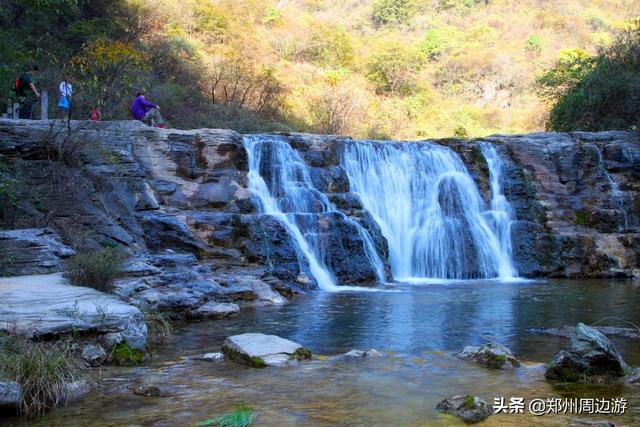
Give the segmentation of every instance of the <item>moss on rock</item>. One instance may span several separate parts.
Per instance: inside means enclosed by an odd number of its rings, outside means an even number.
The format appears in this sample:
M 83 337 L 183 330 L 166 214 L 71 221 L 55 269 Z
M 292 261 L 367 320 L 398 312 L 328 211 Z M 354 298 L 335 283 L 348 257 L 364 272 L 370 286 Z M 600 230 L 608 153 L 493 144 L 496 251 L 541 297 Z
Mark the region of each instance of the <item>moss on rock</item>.
M 145 354 L 142 350 L 132 348 L 130 345 L 124 342 L 113 345 L 109 355 L 109 362 L 119 365 L 124 366 L 132 366 L 140 363 L 143 361 Z

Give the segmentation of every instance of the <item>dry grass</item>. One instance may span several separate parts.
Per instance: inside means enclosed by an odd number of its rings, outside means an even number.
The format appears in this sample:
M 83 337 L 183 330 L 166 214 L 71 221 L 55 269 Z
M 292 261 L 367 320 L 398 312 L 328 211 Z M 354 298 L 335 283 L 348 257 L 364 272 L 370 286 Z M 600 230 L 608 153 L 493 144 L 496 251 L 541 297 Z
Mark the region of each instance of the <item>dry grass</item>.
M 69 343 L 59 342 L 54 344 L 35 342 L 19 335 L 0 333 L 0 379 L 6 379 L 14 381 L 20 384 L 23 390 L 22 400 L 20 404 L 20 412 L 29 415 L 41 414 L 47 409 L 65 405 L 67 400 L 66 384 L 89 377 L 84 363 L 73 353 Z

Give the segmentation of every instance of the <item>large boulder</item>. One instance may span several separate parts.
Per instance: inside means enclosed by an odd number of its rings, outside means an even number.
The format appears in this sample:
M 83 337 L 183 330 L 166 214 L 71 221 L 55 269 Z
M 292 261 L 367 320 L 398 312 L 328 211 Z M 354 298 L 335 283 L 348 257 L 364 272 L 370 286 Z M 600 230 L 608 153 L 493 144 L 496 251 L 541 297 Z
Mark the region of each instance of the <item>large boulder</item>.
M 254 367 L 275 366 L 284 366 L 300 360 L 310 359 L 311 355 L 310 351 L 304 348 L 302 345 L 275 335 L 268 335 L 260 333 L 246 333 L 241 335 L 229 336 L 224 342 L 222 348 L 222 352 L 230 359 L 237 362 Z
M 481 346 L 466 346 L 463 351 L 457 354 L 458 358 L 469 360 L 491 369 L 512 369 L 521 365 L 519 361 L 515 358 L 510 350 L 506 347 L 498 343 L 488 343 Z
M 484 400 L 477 396 L 465 395 L 467 396 L 457 395 L 442 400 L 436 405 L 436 409 L 443 412 L 449 413 L 458 417 L 468 423 L 475 423 L 483 420 L 492 415 L 493 409 L 491 405 L 486 403 Z
M 579 323 L 571 336 L 569 350 L 562 350 L 555 356 L 545 372 L 545 377 L 550 380 L 554 380 L 570 382 L 613 382 L 623 377 L 632 370 L 624 361 L 612 342 L 604 335 L 592 327 Z

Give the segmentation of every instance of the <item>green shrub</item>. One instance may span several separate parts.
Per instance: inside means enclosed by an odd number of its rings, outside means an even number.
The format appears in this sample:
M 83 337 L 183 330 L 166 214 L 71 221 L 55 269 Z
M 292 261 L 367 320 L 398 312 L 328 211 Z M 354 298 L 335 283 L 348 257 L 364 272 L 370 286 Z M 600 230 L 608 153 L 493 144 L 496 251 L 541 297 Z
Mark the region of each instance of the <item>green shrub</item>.
M 277 8 L 273 7 L 268 7 L 265 15 L 262 20 L 262 23 L 267 26 L 274 26 L 282 22 L 282 14 Z
M 455 138 L 463 139 L 467 139 L 469 138 L 469 134 L 467 130 L 464 126 L 459 126 L 455 128 L 453 133 Z
M 578 209 L 574 211 L 574 212 L 576 220 L 575 221 L 576 225 L 588 226 L 587 225 L 587 214 L 584 210 L 580 209 Z
M 542 48 L 542 43 L 540 39 L 537 35 L 530 35 L 525 42 L 525 49 L 529 54 L 537 56 L 541 54 Z
M 415 13 L 415 9 L 413 0 L 374 0 L 372 16 L 374 22 L 381 25 L 400 24 L 406 24 Z
M 65 270 L 64 275 L 72 284 L 82 286 L 90 287 L 103 292 L 113 292 L 113 283 L 120 269 L 125 258 L 124 254 L 116 249 L 109 248 L 96 251 L 83 251 L 70 258 L 65 264 Z
M 555 66 L 537 80 L 539 94 L 552 105 L 547 126 L 550 130 L 565 131 L 583 130 L 588 131 L 619 130 L 636 130 L 640 125 L 640 110 L 637 103 L 640 98 L 640 31 L 640 20 L 636 20 L 632 27 L 622 32 L 612 46 L 597 56 L 591 57 L 583 51 L 572 51 L 570 55 L 565 55 L 559 59 Z
M 238 405 L 233 411 L 214 418 L 201 421 L 197 424 L 198 427 L 205 426 L 234 427 L 246 427 L 252 424 L 255 418 L 255 415 L 253 411 L 249 406 L 243 405 Z
M 6 379 L 14 381 L 20 384 L 23 390 L 22 399 L 20 403 L 20 411 L 29 415 L 42 413 L 47 409 L 66 404 L 66 384 L 79 380 L 88 379 L 87 371 L 83 363 L 64 342 L 53 344 L 34 342 L 25 337 L 3 333 L 0 333 L 0 379 Z
M 450 50 L 455 48 L 461 45 L 460 40 L 461 34 L 454 26 L 446 26 L 430 28 L 426 31 L 424 37 L 418 47 L 427 55 L 429 59 L 434 59 Z
M 422 67 L 424 59 L 424 54 L 418 49 L 412 48 L 408 48 L 401 44 L 395 42 L 393 43 L 386 43 L 383 50 L 374 54 L 367 65 L 367 77 L 370 82 L 374 84 L 377 93 L 391 93 L 404 95 L 408 95 L 416 86 L 416 74 Z

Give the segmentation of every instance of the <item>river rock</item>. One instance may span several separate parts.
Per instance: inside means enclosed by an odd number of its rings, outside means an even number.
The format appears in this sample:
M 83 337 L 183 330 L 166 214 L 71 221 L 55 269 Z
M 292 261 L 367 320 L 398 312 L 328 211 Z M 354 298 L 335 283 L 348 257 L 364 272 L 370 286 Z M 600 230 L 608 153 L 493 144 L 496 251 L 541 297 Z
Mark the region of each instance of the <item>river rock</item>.
M 94 385 L 88 380 L 83 379 L 67 383 L 64 386 L 63 397 L 63 401 L 66 401 L 68 403 L 79 401 L 92 391 Z
M 139 385 L 134 387 L 133 392 L 134 394 L 147 397 L 161 397 L 163 394 L 160 388 L 156 386 L 152 385 Z
M 193 359 L 195 360 L 209 362 L 219 361 L 224 359 L 224 354 L 219 352 L 213 352 L 211 353 L 206 353 L 202 355 L 194 357 Z
M 467 396 L 457 395 L 441 400 L 436 406 L 437 410 L 455 415 L 468 423 L 475 423 L 483 420 L 492 415 L 493 409 L 491 405 L 486 403 L 484 400 L 477 396 L 465 395 Z
M 222 346 L 222 352 L 230 359 L 239 363 L 255 367 L 274 366 L 283 366 L 294 363 L 297 361 L 311 358 L 311 353 L 301 345 L 292 341 L 285 339 L 275 335 L 268 335 L 260 333 L 246 333 L 244 334 L 227 337 Z
M 456 355 L 459 358 L 469 360 L 491 369 L 512 369 L 521 366 L 521 363 L 516 359 L 508 348 L 498 343 L 488 343 L 481 346 L 466 346 L 461 352 Z
M 17 382 L 11 381 L 0 381 L 0 408 L 14 409 L 19 406 L 22 395 L 22 387 Z
M 366 351 L 360 350 L 352 350 L 342 355 L 342 358 L 346 360 L 356 360 L 368 358 L 377 358 L 384 357 L 384 354 L 374 349 L 371 349 Z
M 102 346 L 98 344 L 88 344 L 84 346 L 81 354 L 82 358 L 92 366 L 96 366 L 100 365 L 106 361 L 107 357 L 106 352 Z
M 571 382 L 611 382 L 625 376 L 631 369 L 624 361 L 612 342 L 603 334 L 591 327 L 579 323 L 571 337 L 569 350 L 562 350 L 555 356 L 545 372 L 545 377 L 550 380 L 555 380 Z
M 240 308 L 237 304 L 231 303 L 220 303 L 212 301 L 201 306 L 192 313 L 196 317 L 202 317 L 217 318 L 228 317 L 235 314 L 239 313 Z

